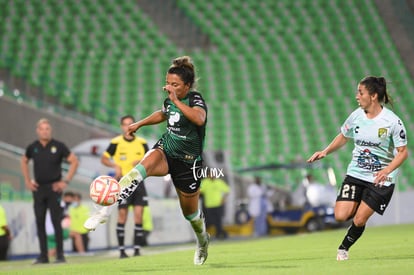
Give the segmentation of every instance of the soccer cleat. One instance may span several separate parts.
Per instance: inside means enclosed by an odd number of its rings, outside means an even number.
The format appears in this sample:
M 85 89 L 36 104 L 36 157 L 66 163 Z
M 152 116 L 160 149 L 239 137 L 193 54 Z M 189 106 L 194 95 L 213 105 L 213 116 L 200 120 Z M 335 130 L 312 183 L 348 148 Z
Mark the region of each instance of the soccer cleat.
M 120 259 L 126 258 L 130 257 L 123 251 L 121 251 L 120 254 Z
M 338 249 L 337 254 L 337 261 L 341 261 L 348 260 L 349 258 L 348 251 L 344 249 Z
M 203 245 L 199 245 L 198 243 L 195 253 L 194 258 L 194 264 L 197 265 L 203 265 L 207 258 L 208 254 L 208 248 L 210 240 L 210 236 L 207 232 L 207 236 L 204 244 Z
M 54 262 L 56 264 L 66 263 L 66 261 L 65 257 L 62 256 L 57 258 L 56 259 Z
M 87 219 L 84 224 L 84 228 L 90 231 L 94 231 L 100 223 L 101 224 L 102 224 L 106 222 L 108 217 L 107 215 L 102 213 L 99 211 L 97 211 L 97 212 Z
M 47 264 L 49 263 L 49 259 L 44 257 L 39 257 L 31 264 L 35 265 L 42 264 Z

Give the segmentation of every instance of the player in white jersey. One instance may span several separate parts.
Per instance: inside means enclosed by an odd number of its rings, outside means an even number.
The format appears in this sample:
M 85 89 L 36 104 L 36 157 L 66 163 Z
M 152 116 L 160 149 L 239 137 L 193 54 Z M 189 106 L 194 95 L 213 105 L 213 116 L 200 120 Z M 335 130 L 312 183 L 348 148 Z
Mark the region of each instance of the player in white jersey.
M 406 131 L 402 120 L 383 105 L 389 103 L 389 98 L 386 88 L 386 80 L 382 77 L 368 76 L 361 80 L 358 86 L 356 98 L 360 107 L 349 116 L 341 127 L 341 131 L 327 147 L 322 151 L 315 152 L 307 161 L 312 162 L 321 159 L 345 145 L 349 139 L 353 139 L 355 147 L 352 153 L 352 159 L 348 167 L 346 176 L 338 193 L 335 209 L 335 218 L 339 221 L 345 221 L 353 218 L 352 224 L 349 228 L 346 235 L 338 249 L 337 260 L 347 260 L 349 249 L 363 233 L 366 224 L 371 215 L 375 212 L 383 214 L 391 198 L 394 188 L 399 167 L 408 156 Z

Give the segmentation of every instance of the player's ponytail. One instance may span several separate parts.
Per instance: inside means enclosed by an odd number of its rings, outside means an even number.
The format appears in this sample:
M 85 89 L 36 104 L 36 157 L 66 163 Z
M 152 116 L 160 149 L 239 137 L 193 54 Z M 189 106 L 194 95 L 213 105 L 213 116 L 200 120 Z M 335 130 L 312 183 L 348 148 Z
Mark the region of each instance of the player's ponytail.
M 188 56 L 183 56 L 174 59 L 168 71 L 169 74 L 176 74 L 180 76 L 184 83 L 190 85 L 190 88 L 194 88 L 195 84 L 195 68 L 190 57 Z
M 379 85 L 383 87 L 383 100 L 384 104 L 388 104 L 388 103 L 392 104 L 391 101 L 391 99 L 387 92 L 386 85 L 386 81 L 384 77 L 378 77 L 377 80 L 379 84 Z

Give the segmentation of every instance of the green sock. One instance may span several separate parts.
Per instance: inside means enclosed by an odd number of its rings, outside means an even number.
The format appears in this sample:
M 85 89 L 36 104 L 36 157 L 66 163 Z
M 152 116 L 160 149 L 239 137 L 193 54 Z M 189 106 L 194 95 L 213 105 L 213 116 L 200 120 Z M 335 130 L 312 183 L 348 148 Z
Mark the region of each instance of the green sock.
M 135 169 L 139 171 L 142 177 L 142 180 L 146 178 L 147 176 L 146 170 L 144 166 L 141 164 L 139 164 L 135 166 Z
M 207 234 L 206 229 L 204 216 L 200 210 L 197 210 L 196 212 L 190 215 L 185 216 L 185 217 L 190 223 L 193 229 L 199 244 L 204 244 L 206 240 L 206 236 Z

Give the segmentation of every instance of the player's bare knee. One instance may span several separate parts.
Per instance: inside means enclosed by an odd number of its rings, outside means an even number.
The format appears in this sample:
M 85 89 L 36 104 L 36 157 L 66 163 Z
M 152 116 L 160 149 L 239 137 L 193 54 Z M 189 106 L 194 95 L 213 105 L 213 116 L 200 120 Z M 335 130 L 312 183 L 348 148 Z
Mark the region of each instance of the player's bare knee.
M 344 222 L 350 219 L 349 215 L 337 214 L 335 214 L 335 220 L 339 222 Z
M 350 220 L 352 217 L 353 216 L 352 213 L 350 213 L 342 211 L 335 211 L 335 213 L 334 213 L 336 221 L 340 222 L 344 222 Z
M 355 226 L 360 227 L 365 226 L 365 225 L 367 221 L 367 219 L 356 216 L 355 216 L 353 220 L 353 224 L 354 222 Z

